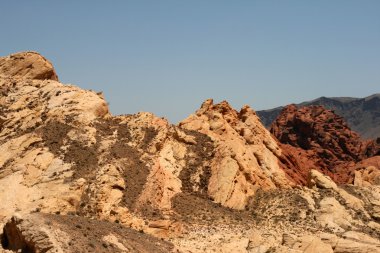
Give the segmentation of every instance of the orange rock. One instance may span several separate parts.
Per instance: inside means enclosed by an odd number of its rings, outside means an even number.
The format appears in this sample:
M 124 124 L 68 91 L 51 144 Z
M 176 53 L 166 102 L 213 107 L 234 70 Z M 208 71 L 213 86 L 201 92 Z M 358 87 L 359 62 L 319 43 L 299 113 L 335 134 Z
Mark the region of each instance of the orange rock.
M 21 52 L 5 57 L 0 57 L 0 74 L 6 76 L 19 77 L 31 79 L 46 80 L 46 79 L 58 81 L 58 77 L 51 63 L 37 52 Z

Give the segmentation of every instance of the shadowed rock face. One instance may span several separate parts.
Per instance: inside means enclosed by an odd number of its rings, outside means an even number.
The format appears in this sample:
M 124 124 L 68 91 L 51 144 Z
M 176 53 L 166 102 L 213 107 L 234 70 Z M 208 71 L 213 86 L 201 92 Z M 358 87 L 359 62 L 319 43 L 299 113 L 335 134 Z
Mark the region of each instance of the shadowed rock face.
M 0 205 L 1 246 L 7 250 L 30 252 L 277 252 L 303 249 L 315 249 L 309 252 L 346 252 L 358 248 L 377 253 L 380 215 L 379 166 L 376 154 L 377 142 L 363 143 L 363 152 L 356 155 L 355 138 L 334 139 L 341 150 L 351 150 L 346 154 L 330 151 L 337 160 L 352 163 L 350 171 L 325 169 L 337 183 L 336 175 L 347 175 L 352 185 L 343 188 L 311 167 L 323 172 L 327 161 L 317 150 L 327 149 L 324 141 L 312 140 L 317 137 L 313 124 L 306 124 L 301 135 L 291 127 L 287 133 L 282 131 L 281 140 L 289 140 L 288 144 L 279 143 L 262 125 L 255 112 L 247 105 L 237 112 L 225 101 L 214 104 L 212 100 L 205 100 L 200 109 L 176 126 L 150 113 L 143 112 L 132 115 L 111 116 L 102 94 L 59 83 L 53 75 L 41 75 L 36 73 L 56 72 L 43 57 L 35 53 L 21 53 L 24 58 L 3 56 L 0 77 Z M 328 133 L 343 131 L 338 123 L 330 126 Z M 306 119 L 325 115 L 312 112 Z M 23 61 L 31 61 L 33 68 L 22 65 Z M 284 116 L 285 125 L 293 121 Z M 317 123 L 321 125 L 325 118 L 321 118 Z M 361 238 L 360 244 L 353 238 Z M 305 168 L 312 161 L 312 166 Z

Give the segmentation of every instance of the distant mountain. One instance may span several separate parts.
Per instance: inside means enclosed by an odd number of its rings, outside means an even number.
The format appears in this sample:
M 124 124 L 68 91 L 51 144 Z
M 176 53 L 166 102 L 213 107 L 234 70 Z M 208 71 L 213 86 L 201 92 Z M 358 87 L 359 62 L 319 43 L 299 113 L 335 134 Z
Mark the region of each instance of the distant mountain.
M 332 110 L 337 114 L 343 117 L 347 122 L 351 129 L 359 133 L 363 139 L 372 139 L 380 137 L 380 93 L 363 98 L 343 97 L 321 97 L 314 100 L 301 103 L 295 105 L 298 107 L 313 105 L 321 105 L 328 109 Z M 257 111 L 257 113 L 261 119 L 263 124 L 268 128 L 280 113 L 283 108 L 283 106 L 267 110 Z

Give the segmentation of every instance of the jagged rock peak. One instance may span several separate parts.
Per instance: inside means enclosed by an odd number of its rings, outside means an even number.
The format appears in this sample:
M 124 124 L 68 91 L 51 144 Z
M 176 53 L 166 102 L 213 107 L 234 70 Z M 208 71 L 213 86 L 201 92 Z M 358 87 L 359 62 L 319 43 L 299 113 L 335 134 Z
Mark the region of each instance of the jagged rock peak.
M 223 115 L 229 115 L 237 118 L 238 114 L 236 110 L 232 108 L 232 106 L 226 101 L 225 100 L 219 103 L 215 104 L 214 103 L 213 99 L 208 99 L 204 101 L 201 106 L 200 109 L 197 110 L 196 113 L 197 116 L 201 116 L 203 114 L 211 112 L 218 112 Z
M 213 98 L 212 100 L 211 98 L 204 101 L 199 109 L 194 113 L 198 116 L 200 116 L 205 113 L 213 111 L 213 112 L 217 112 L 225 116 L 230 115 L 231 117 L 245 121 L 248 115 L 256 116 L 256 112 L 248 105 L 244 105 L 241 109 L 239 113 L 230 105 L 228 101 L 224 100 L 222 102 L 215 104 L 214 103 Z
M 211 165 L 211 176 L 208 190 L 208 194 L 217 202 L 228 207 L 240 209 L 245 207 L 249 198 L 259 189 L 265 190 L 290 187 L 292 184 L 291 180 L 287 179 L 284 172 L 279 166 L 279 159 L 281 152 L 276 142 L 262 124 L 252 109 L 248 106 L 244 106 L 239 113 L 231 107 L 227 101 L 223 101 L 217 104 L 213 104 L 213 99 L 207 99 L 198 111 L 183 121 L 178 124 L 180 128 L 199 132 L 208 136 L 213 140 L 216 146 L 215 151 L 215 156 Z
M 27 79 L 34 79 L 43 80 L 48 79 L 58 81 L 58 77 L 54 68 L 51 62 L 38 53 L 31 51 L 26 52 L 21 52 L 9 55 L 10 56 L 0 57 L 0 75 L 6 76 L 19 77 Z

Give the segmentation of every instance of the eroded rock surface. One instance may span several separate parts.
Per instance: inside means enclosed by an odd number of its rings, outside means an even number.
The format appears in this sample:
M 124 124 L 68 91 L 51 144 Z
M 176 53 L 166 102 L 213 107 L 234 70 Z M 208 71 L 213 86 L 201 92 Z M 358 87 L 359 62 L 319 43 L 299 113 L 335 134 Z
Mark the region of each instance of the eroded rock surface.
M 357 252 L 358 248 L 371 252 L 379 252 L 380 218 L 379 159 L 376 152 L 378 141 L 358 143 L 349 130 L 340 128 L 341 124 L 333 124 L 326 131 L 337 147 L 324 146 L 328 134 L 319 141 L 313 140 L 324 133 L 321 128 L 307 130 L 308 137 L 290 127 L 288 133 L 283 131 L 280 140 L 290 140 L 287 144 L 278 142 L 262 125 L 255 112 L 246 105 L 238 113 L 226 101 L 214 104 L 212 100 L 205 101 L 200 109 L 176 126 L 169 124 L 167 120 L 146 112 L 131 115 L 111 116 L 102 94 L 59 83 L 52 65 L 40 55 L 28 52 L 0 58 L 0 223 L 3 252 L 22 250 L 26 252 L 324 252 Z M 344 138 L 337 139 L 330 133 L 341 131 L 349 134 Z M 328 150 L 333 160 L 325 160 L 324 149 Z M 321 125 L 330 113 L 316 121 Z M 306 121 L 313 127 L 310 116 Z M 347 149 L 352 153 L 340 154 Z M 310 149 L 304 148 L 305 140 Z M 356 153 L 359 146 L 362 153 Z M 346 176 L 338 181 L 341 174 Z M 343 181 L 350 184 L 339 185 Z
M 5 76 L 18 77 L 43 80 L 47 79 L 58 81 L 58 77 L 52 65 L 49 61 L 39 54 L 35 52 L 23 52 L 19 53 L 16 53 L 6 57 L 0 57 L 0 73 Z
M 278 157 L 281 156 L 281 150 L 267 130 L 263 127 L 254 111 L 248 106 L 243 107 L 240 112 L 235 111 L 226 101 L 214 105 L 212 100 L 207 100 L 197 112 L 186 119 L 178 125 L 182 128 L 197 131 L 210 137 L 215 143 L 215 157 L 211 163 L 211 176 L 208 191 L 211 197 L 217 202 L 219 202 L 228 207 L 241 209 L 244 208 L 249 198 L 259 189 L 269 190 L 279 188 L 289 188 L 293 183 L 288 179 L 279 165 Z

